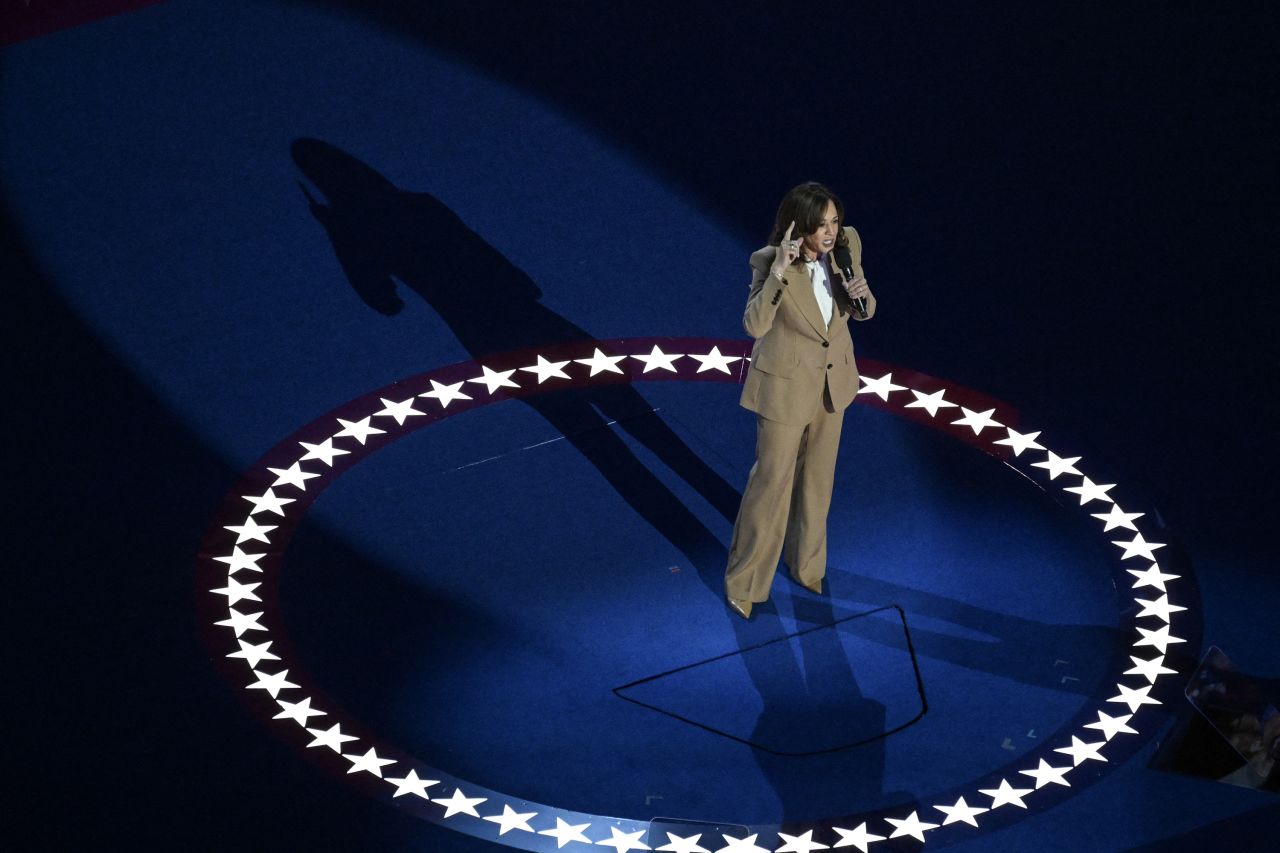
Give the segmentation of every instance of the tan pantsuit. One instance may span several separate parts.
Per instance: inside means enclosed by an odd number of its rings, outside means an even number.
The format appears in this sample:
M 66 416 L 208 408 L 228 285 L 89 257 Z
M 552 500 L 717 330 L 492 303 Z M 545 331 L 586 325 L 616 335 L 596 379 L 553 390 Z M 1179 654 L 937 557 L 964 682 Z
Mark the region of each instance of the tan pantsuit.
M 752 602 L 766 601 L 780 555 L 794 578 L 805 585 L 821 580 L 826 570 L 826 526 L 844 410 L 856 396 L 859 381 L 847 319 L 868 319 L 875 313 L 875 297 L 868 296 L 866 317 L 859 316 L 839 283 L 839 271 L 832 271 L 833 313 L 829 324 L 824 321 L 805 265 L 789 266 L 781 282 L 769 274 L 777 249 L 771 246 L 755 252 L 750 259 L 753 275 L 743 325 L 756 340 L 740 403 L 757 414 L 756 460 L 751 471 L 734 529 L 726 573 L 726 594 L 731 598 Z M 854 229 L 845 227 L 844 234 L 853 257 L 855 275 L 862 276 L 860 239 Z

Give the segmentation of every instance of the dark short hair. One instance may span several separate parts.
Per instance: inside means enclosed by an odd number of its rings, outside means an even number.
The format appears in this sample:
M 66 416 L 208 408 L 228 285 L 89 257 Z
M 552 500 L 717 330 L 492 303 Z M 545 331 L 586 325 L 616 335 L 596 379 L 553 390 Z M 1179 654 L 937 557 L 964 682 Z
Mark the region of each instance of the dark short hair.
M 821 225 L 828 202 L 834 204 L 840 226 L 837 235 L 837 245 L 848 245 L 843 229 L 845 219 L 843 203 L 828 187 L 816 182 L 807 182 L 790 189 L 783 198 L 778 208 L 773 230 L 768 243 L 775 246 L 780 244 L 787 229 L 793 220 L 796 224 L 792 234 L 793 238 L 808 236 L 816 232 Z

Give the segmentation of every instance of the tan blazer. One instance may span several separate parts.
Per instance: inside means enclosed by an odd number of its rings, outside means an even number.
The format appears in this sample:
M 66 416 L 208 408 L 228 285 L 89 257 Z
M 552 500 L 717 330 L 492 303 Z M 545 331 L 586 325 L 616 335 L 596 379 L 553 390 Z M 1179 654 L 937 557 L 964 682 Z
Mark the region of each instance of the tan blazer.
M 753 276 L 744 315 L 744 328 L 756 340 L 740 401 L 742 406 L 769 420 L 795 425 L 809 424 L 824 401 L 824 389 L 829 393 L 831 411 L 840 412 L 852 402 L 860 386 L 848 322 L 850 317 L 863 321 L 875 314 L 876 297 L 867 295 L 867 316 L 859 316 L 840 283 L 840 270 L 833 270 L 832 290 L 834 305 L 830 325 L 824 323 L 805 265 L 793 264 L 784 272 L 785 285 L 769 275 L 778 247 L 767 246 L 750 255 Z M 863 276 L 860 239 L 853 227 L 844 227 L 853 261 L 855 276 Z

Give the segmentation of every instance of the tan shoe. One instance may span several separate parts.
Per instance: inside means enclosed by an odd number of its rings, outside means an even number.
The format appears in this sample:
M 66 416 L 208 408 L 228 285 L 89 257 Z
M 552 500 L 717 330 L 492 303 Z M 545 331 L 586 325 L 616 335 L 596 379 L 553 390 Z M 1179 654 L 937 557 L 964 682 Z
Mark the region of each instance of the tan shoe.
M 751 601 L 727 597 L 727 601 L 732 610 L 733 610 L 745 619 L 750 619 L 753 605 Z

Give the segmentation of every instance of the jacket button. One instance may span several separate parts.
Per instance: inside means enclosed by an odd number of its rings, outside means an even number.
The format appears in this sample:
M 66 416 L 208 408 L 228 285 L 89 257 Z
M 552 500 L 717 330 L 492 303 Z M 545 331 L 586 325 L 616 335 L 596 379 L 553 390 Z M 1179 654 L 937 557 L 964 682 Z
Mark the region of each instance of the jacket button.
M 827 341 L 823 341 L 821 345 L 825 348 L 829 347 L 829 342 Z
M 828 364 L 827 367 L 827 369 L 831 369 L 833 366 L 832 364 Z

